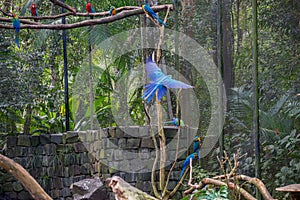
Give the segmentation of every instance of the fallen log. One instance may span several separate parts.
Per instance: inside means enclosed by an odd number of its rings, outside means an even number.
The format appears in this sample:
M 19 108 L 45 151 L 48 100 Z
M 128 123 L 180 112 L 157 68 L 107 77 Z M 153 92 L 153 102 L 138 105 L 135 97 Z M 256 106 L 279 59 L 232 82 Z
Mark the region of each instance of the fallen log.
M 116 199 L 119 200 L 146 200 L 144 199 L 151 200 L 159 200 L 138 189 L 132 186 L 121 178 L 122 177 L 116 176 L 111 177 L 113 178 L 107 178 L 106 181 L 107 186 L 111 187 Z

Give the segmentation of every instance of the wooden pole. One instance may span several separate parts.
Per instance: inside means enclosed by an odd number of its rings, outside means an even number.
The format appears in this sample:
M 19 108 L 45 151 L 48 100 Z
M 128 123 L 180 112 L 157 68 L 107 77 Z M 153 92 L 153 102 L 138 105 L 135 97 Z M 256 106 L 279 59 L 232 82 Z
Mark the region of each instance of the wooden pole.
M 67 54 L 66 39 L 67 41 L 66 34 L 66 30 L 62 30 L 63 48 L 64 66 L 64 96 L 65 100 L 66 116 L 65 114 L 66 122 L 65 120 L 66 131 L 68 131 L 70 130 L 69 117 L 69 111 L 70 113 L 69 106 L 69 101 L 68 84 L 68 69 Z M 65 16 L 63 16 L 62 19 L 62 24 L 66 24 Z M 62 13 L 66 12 L 65 11 L 63 6 L 62 9 Z M 62 0 L 62 3 L 64 3 L 64 0 Z
M 257 23 L 257 0 L 252 0 L 252 44 L 253 70 L 253 85 L 254 99 L 253 120 L 253 129 L 255 153 L 255 177 L 259 179 L 261 179 L 260 166 L 260 144 L 259 123 L 259 94 L 258 87 L 259 89 L 258 74 L 258 46 L 257 42 L 258 38 Z M 256 194 L 256 198 L 259 200 L 261 199 L 261 196 L 257 189 Z
M 223 72 L 223 68 L 222 49 L 222 4 L 222 0 L 218 0 L 217 4 L 217 65 L 219 69 L 221 75 L 220 79 L 218 76 L 218 98 L 219 104 L 218 108 L 219 118 L 220 120 L 219 125 L 222 126 L 222 123 L 221 123 L 223 115 L 224 115 L 223 100 L 223 95 L 224 93 L 222 85 Z M 224 133 L 223 130 L 219 138 L 220 155 L 219 153 L 220 158 L 223 158 L 224 146 Z

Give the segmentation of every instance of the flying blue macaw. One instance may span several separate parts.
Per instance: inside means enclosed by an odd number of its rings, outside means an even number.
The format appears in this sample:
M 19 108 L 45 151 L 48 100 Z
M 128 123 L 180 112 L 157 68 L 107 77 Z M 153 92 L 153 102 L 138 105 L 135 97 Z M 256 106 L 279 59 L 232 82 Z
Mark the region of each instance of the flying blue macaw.
M 168 27 L 169 26 L 165 23 L 164 22 L 164 21 L 159 18 L 149 5 L 145 2 L 142 3 L 142 8 L 145 13 L 153 19 L 156 19 L 159 23 L 164 25 L 164 26 Z
M 187 165 L 188 167 L 190 163 L 190 159 L 194 160 L 196 156 L 197 153 L 193 152 L 195 153 L 190 154 L 185 160 L 183 164 L 182 170 L 180 175 L 179 180 L 179 182 L 184 173 L 187 167 Z
M 20 29 L 20 21 L 17 15 L 15 14 L 13 14 L 13 18 L 12 20 L 13 26 L 15 29 L 15 41 L 18 47 L 19 49 L 20 47 L 19 35 Z
M 117 12 L 115 7 L 113 6 L 112 6 L 109 12 L 110 15 L 112 16 L 116 14 Z
M 172 79 L 170 75 L 165 75 L 157 65 L 152 59 L 150 56 L 146 61 L 146 70 L 151 82 L 144 87 L 145 89 L 144 93 L 142 97 L 143 98 L 149 103 L 150 103 L 152 99 L 156 92 L 157 90 L 158 96 L 158 100 L 160 101 L 162 97 L 166 95 L 168 87 L 169 88 L 180 88 L 184 89 L 193 88 L 193 86 L 187 84 L 180 81 L 179 81 Z
M 38 16 L 38 11 L 35 3 L 32 3 L 30 7 L 30 11 L 32 16 Z M 39 20 L 35 19 L 33 20 L 36 22 Z
M 172 125 L 179 126 L 179 122 L 178 118 L 173 118 L 172 121 L 168 121 L 163 123 L 166 124 L 171 124 Z M 185 126 L 184 122 L 181 118 L 180 121 L 180 126 Z
M 200 137 L 196 135 L 196 137 L 195 135 L 193 142 L 194 140 L 193 145 L 193 152 L 196 153 L 197 153 L 198 157 L 198 161 L 200 164 L 200 155 L 201 157 L 200 150 L 200 144 L 201 138 Z

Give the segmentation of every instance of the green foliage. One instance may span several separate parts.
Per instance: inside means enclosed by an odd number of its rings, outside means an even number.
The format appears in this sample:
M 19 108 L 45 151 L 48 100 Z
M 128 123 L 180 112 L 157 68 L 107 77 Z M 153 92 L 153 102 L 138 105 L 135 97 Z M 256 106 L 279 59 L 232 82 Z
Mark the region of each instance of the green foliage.
M 227 186 L 222 186 L 218 189 L 220 190 L 215 189 L 211 189 L 205 190 L 196 191 L 193 195 L 182 198 L 182 200 L 191 200 L 189 199 L 198 200 L 229 200 L 229 195 Z
M 276 195 L 282 195 L 275 193 L 275 188 L 293 183 L 296 183 L 300 181 L 299 177 L 294 175 L 300 173 L 299 169 L 300 163 L 300 153 L 299 149 L 300 141 L 299 127 L 297 118 L 299 109 L 294 106 L 299 104 L 296 97 L 287 93 L 280 98 L 279 98 L 270 105 L 261 100 L 260 101 L 260 115 L 262 155 L 262 174 L 263 180 L 269 190 Z M 240 169 L 240 172 L 254 177 L 253 165 L 254 157 L 254 152 L 252 152 L 252 130 L 251 125 L 252 121 L 252 92 L 242 87 L 233 89 L 234 93 L 231 99 L 232 106 L 229 115 L 232 132 L 226 136 L 228 145 L 231 145 L 226 148 L 235 151 L 236 148 L 242 148 L 243 153 L 247 153 L 247 158 L 240 162 L 244 169 Z M 282 200 L 282 196 L 278 196 Z

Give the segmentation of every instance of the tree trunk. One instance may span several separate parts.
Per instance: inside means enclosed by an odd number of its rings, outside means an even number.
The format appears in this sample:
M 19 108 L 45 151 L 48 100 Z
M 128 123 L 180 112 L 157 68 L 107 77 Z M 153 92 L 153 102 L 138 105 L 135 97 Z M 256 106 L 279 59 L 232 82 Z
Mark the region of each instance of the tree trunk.
M 23 128 L 24 135 L 25 134 L 29 135 L 30 133 L 31 119 L 33 107 L 31 104 L 27 104 L 26 108 L 25 109 L 25 120 Z
M 234 76 L 233 55 L 233 34 L 231 24 L 231 0 L 223 0 L 222 3 L 222 30 L 223 34 L 222 43 L 222 49 L 223 69 L 223 79 L 225 86 L 226 95 L 229 96 L 231 93 L 231 89 L 234 85 Z

